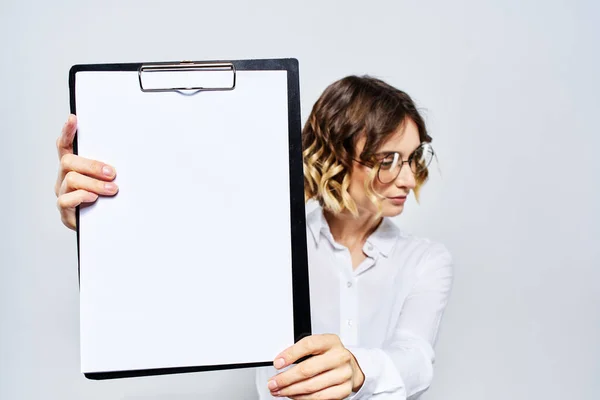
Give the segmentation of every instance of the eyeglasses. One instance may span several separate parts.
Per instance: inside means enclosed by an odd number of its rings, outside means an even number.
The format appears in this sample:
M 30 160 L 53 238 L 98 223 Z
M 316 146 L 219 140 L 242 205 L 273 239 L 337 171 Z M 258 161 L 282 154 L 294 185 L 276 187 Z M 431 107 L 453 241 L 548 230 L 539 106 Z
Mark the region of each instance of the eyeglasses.
M 396 180 L 404 164 L 407 163 L 416 177 L 420 176 L 425 173 L 435 154 L 430 143 L 424 141 L 409 156 L 407 160 L 402 160 L 401 155 L 397 152 L 387 152 L 374 157 L 374 161 L 365 161 L 354 159 L 354 161 L 371 168 L 377 168 L 377 176 L 379 181 L 384 184 L 388 184 Z

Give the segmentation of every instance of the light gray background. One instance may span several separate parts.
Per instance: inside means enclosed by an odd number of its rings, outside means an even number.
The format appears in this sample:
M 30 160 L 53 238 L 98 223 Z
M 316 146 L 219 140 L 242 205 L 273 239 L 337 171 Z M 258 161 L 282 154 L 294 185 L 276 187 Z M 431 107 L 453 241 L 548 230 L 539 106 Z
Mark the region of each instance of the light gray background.
M 101 382 L 88 381 L 79 373 L 78 304 L 75 234 L 61 225 L 53 191 L 58 162 L 54 143 L 68 114 L 67 70 L 74 63 L 231 58 L 297 57 L 300 63 L 303 122 L 324 87 L 344 75 L 371 73 L 407 91 L 423 107 L 440 160 L 441 176 L 436 173 L 424 191 L 420 207 L 412 199 L 398 222 L 406 230 L 444 242 L 456 257 L 456 277 L 453 295 L 440 333 L 434 382 L 426 399 L 596 399 L 600 397 L 600 289 L 599 134 L 597 124 L 600 98 L 598 43 L 599 3 L 591 1 L 347 1 L 343 2 L 227 1 L 2 1 L 0 6 L 1 104 L 0 166 L 2 171 L 0 230 L 0 399 L 116 399 L 137 400 L 254 399 L 252 369 Z M 178 145 L 175 131 L 164 148 Z

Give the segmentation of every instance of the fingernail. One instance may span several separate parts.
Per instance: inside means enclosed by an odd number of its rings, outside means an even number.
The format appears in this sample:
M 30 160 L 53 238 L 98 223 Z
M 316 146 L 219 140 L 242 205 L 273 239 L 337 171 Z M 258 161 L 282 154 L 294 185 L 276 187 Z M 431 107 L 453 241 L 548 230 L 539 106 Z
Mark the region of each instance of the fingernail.
M 271 390 L 276 390 L 278 386 L 277 387 L 277 382 L 274 380 L 270 380 L 268 383 L 268 388 Z
M 96 201 L 96 200 L 98 197 L 98 195 L 94 193 L 90 193 L 88 197 L 87 202 L 92 202 Z
M 112 176 L 113 172 L 112 168 L 111 168 L 108 166 L 104 166 L 102 169 L 103 174 L 107 176 Z
M 116 185 L 113 183 L 107 183 L 104 185 L 106 190 L 111 192 L 115 190 L 116 189 Z
M 276 360 L 274 364 L 275 368 L 282 368 L 285 363 L 285 360 L 282 358 L 280 358 Z

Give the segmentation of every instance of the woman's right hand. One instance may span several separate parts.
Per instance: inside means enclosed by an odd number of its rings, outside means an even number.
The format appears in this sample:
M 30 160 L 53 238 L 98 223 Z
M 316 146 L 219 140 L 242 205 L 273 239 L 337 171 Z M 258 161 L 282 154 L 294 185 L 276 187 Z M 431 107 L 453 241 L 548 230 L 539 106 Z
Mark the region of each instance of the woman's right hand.
M 76 218 L 75 213 L 76 207 L 83 203 L 92 203 L 96 201 L 99 195 L 115 195 L 119 189 L 113 181 L 116 175 L 115 169 L 111 166 L 99 161 L 87 159 L 73 154 L 73 142 L 77 127 L 76 115 L 70 115 L 56 143 L 60 164 L 57 180 L 55 186 L 55 193 L 57 197 L 57 204 L 63 224 L 72 230 L 76 230 Z

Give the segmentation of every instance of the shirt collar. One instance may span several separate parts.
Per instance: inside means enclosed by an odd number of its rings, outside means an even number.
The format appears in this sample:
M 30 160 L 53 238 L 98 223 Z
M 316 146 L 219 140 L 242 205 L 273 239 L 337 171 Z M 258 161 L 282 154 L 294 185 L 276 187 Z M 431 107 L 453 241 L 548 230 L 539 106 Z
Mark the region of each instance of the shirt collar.
M 366 242 L 371 245 L 384 256 L 388 257 L 397 242 L 400 235 L 400 230 L 388 217 L 384 217 L 383 220 L 376 230 L 370 235 Z M 342 247 L 335 242 L 332 235 L 327 221 L 324 215 L 322 207 L 319 205 L 316 209 L 309 213 L 307 217 L 307 224 L 311 232 L 316 245 L 318 246 L 322 233 L 335 247 Z

